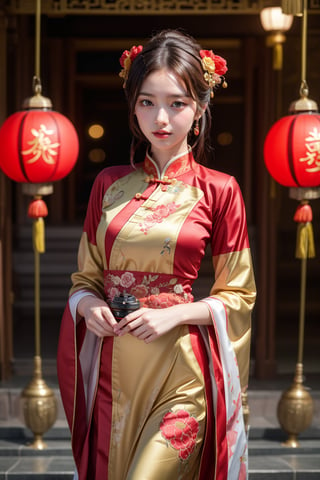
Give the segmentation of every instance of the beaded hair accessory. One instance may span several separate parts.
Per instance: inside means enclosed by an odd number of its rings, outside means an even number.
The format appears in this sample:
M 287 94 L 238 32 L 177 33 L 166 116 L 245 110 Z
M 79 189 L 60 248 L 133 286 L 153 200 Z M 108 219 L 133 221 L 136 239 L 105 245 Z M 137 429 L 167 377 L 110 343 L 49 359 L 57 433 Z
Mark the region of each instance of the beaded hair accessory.
M 122 68 L 122 69 L 118 75 L 124 79 L 123 87 L 125 88 L 126 83 L 131 65 L 134 60 L 137 56 L 143 49 L 144 48 L 141 45 L 137 46 L 133 46 L 130 50 L 130 51 L 126 50 L 123 52 L 120 58 L 120 64 Z
M 201 65 L 204 72 L 204 80 L 209 84 L 211 98 L 214 97 L 213 89 L 221 83 L 223 88 L 228 87 L 223 75 L 228 71 L 226 60 L 219 56 L 214 54 L 212 50 L 200 50 L 200 55 Z M 122 68 L 119 74 L 120 77 L 124 79 L 123 87 L 125 88 L 127 80 L 132 63 L 144 48 L 140 45 L 138 46 L 133 46 L 130 51 L 126 50 L 123 52 L 120 58 L 120 64 Z
M 219 56 L 214 54 L 212 50 L 200 50 L 201 64 L 204 71 L 204 80 L 208 83 L 210 90 L 210 95 L 212 99 L 214 96 L 214 86 L 222 84 L 223 89 L 227 87 L 227 84 L 224 78 L 224 74 L 228 71 L 227 65 L 225 59 Z

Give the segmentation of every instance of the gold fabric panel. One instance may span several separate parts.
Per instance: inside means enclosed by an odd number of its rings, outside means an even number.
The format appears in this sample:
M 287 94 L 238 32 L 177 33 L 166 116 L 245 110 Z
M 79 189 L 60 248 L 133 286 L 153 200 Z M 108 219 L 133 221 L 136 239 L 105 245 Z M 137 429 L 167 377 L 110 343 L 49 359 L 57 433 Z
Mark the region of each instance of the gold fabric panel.
M 115 407 L 113 411 L 110 450 L 109 477 L 114 479 L 127 478 L 131 480 L 142 480 L 148 471 L 148 478 L 163 480 L 177 480 L 183 472 L 184 479 L 196 479 L 201 455 L 199 454 L 205 431 L 206 407 L 204 381 L 201 370 L 194 356 L 187 325 L 176 328 L 150 344 L 145 344 L 129 334 L 114 341 L 112 393 Z M 176 412 L 181 409 L 189 413 L 199 423 L 199 430 L 196 437 L 196 445 L 194 451 L 188 452 L 188 457 L 177 462 L 178 456 L 184 453 L 174 448 L 161 432 L 160 426 L 164 416 L 170 412 Z M 162 464 L 155 463 L 154 458 Z M 124 458 L 123 452 L 128 452 Z
M 228 335 L 233 344 L 237 358 L 240 374 L 240 379 L 242 388 L 246 387 L 248 383 L 249 371 L 250 347 L 251 333 L 251 312 L 254 305 L 256 294 L 256 290 L 250 249 L 245 249 L 239 252 L 233 252 L 213 257 L 213 264 L 215 272 L 215 282 L 209 294 L 222 300 L 226 308 L 228 317 Z M 245 284 L 247 288 L 240 287 Z
M 103 268 L 101 255 L 96 246 L 89 243 L 87 234 L 83 231 L 80 241 L 78 253 L 78 271 L 72 274 L 71 277 L 73 285 L 69 292 L 69 296 L 80 289 L 93 289 L 98 292 L 99 292 L 102 298 L 104 297 L 104 291 Z
M 110 260 L 109 269 L 114 270 L 157 272 L 168 274 L 173 274 L 175 247 L 181 227 L 195 205 L 203 195 L 203 191 L 178 181 L 173 185 L 167 185 L 165 192 L 159 185 L 150 196 L 134 213 L 119 233 L 113 245 Z M 160 253 L 169 240 L 171 247 L 171 254 L 164 256 Z M 163 229 L 162 221 L 167 224 Z
M 107 229 L 112 221 L 127 205 L 135 196 L 137 192 L 143 193 L 147 186 L 145 179 L 145 173 L 140 167 L 131 174 L 122 177 L 114 182 L 106 191 L 103 199 L 101 220 L 98 227 L 96 235 L 96 239 L 99 250 L 103 260 L 103 266 L 106 271 L 109 267 L 107 264 L 105 253 L 105 238 Z

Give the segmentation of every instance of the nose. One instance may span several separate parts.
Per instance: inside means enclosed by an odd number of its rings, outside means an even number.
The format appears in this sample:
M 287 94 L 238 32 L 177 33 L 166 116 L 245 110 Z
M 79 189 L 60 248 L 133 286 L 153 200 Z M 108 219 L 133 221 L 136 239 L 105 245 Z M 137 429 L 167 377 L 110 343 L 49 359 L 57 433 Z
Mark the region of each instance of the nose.
M 156 114 L 155 122 L 159 125 L 166 125 L 168 122 L 168 114 L 165 108 L 163 107 L 159 107 Z

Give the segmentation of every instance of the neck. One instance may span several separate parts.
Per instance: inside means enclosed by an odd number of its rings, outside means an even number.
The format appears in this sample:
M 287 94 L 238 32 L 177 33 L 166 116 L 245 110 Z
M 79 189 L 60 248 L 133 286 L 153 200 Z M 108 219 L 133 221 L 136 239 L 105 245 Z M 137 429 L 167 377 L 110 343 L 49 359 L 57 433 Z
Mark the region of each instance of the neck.
M 186 150 L 176 155 L 168 157 L 168 156 L 162 159 L 159 161 L 158 157 L 155 158 L 152 152 L 146 154 L 149 158 L 155 165 L 158 171 L 158 175 L 160 179 L 161 177 L 163 172 L 165 172 L 169 166 L 171 164 L 176 160 L 181 157 L 191 152 L 191 147 L 187 146 Z M 161 160 L 164 162 L 162 164 Z
M 166 152 L 159 152 L 161 153 L 151 151 L 149 155 L 149 156 L 157 166 L 160 174 L 166 169 L 169 164 L 170 164 L 178 158 L 190 152 L 191 148 L 187 145 L 185 149 L 183 151 L 179 152 L 176 154 L 172 153 L 168 155 L 168 153 Z

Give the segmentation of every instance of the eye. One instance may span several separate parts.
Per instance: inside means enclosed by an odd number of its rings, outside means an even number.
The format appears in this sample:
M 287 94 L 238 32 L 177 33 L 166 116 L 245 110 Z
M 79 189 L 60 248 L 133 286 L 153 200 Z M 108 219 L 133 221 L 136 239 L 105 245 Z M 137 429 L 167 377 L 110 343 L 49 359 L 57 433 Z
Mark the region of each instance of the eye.
M 151 101 L 148 99 L 141 99 L 139 103 L 140 103 L 140 105 L 144 107 L 148 107 L 153 105 Z
M 172 104 L 172 107 L 175 108 L 182 108 L 186 105 L 185 102 L 178 100 L 176 102 L 175 100 Z

